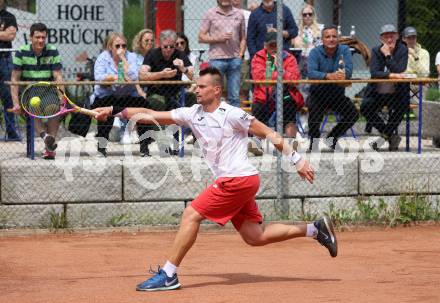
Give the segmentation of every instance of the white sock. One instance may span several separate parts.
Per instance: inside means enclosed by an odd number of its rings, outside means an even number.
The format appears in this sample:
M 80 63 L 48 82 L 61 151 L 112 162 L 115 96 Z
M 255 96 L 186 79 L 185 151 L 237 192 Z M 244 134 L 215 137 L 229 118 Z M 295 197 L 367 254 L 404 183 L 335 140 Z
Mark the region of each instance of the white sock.
M 167 261 L 163 267 L 162 269 L 165 271 L 168 277 L 172 277 L 176 272 L 177 267 L 173 264 L 167 260 Z
M 315 237 L 317 235 L 318 231 L 314 224 L 312 223 L 308 224 L 307 223 L 307 228 L 306 237 Z

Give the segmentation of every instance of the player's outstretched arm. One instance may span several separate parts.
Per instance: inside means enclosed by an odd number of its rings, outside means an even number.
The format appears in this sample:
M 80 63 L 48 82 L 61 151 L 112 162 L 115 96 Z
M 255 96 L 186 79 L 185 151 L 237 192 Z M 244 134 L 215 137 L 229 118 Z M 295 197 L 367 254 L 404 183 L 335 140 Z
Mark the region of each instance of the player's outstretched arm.
M 100 114 L 96 117 L 97 120 L 104 121 L 110 116 L 116 116 L 120 117 L 124 119 L 133 119 L 137 122 L 144 124 L 157 124 L 164 125 L 177 124 L 173 119 L 170 111 L 155 111 L 150 109 L 142 108 L 126 108 L 104 107 L 93 109 Z
M 283 155 L 283 157 L 286 157 L 289 162 L 297 168 L 297 171 L 301 178 L 305 179 L 311 183 L 313 183 L 314 177 L 314 171 L 310 164 L 308 160 L 304 158 L 296 151 L 297 145 L 295 144 L 290 145 L 282 136 L 258 120 L 254 118 L 251 122 L 249 129 L 249 133 L 261 138 L 265 138 L 271 142 Z

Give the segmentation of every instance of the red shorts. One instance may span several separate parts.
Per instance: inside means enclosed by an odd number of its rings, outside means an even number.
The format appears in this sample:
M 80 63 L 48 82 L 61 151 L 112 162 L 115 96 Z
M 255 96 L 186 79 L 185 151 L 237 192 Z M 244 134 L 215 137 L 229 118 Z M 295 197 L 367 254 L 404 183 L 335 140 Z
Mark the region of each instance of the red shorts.
M 262 223 L 263 219 L 255 200 L 255 196 L 259 188 L 260 183 L 260 179 L 259 175 L 241 177 L 221 177 L 217 179 L 194 200 L 192 201 L 191 206 L 205 218 L 223 226 L 230 220 L 238 231 L 245 220 L 253 222 Z

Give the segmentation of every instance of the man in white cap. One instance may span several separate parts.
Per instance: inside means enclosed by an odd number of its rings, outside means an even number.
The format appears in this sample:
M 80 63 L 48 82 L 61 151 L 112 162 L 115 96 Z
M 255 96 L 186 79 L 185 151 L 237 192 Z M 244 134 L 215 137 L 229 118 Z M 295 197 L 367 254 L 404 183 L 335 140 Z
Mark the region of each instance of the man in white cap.
M 406 73 L 413 74 L 417 75 L 417 77 L 425 77 L 429 76 L 430 70 L 430 57 L 429 53 L 425 48 L 424 50 L 418 42 L 417 44 L 417 30 L 413 27 L 409 26 L 404 29 L 403 34 L 403 41 L 407 44 L 408 50 L 408 63 Z
M 410 88 L 408 83 L 385 83 L 369 83 L 366 89 L 365 95 L 361 105 L 361 112 L 371 126 L 376 128 L 382 137 L 370 145 L 374 150 L 378 150 L 386 140 L 389 144 L 389 151 L 397 151 L 401 138 L 397 133 L 397 129 L 409 107 L 410 95 Z M 408 61 L 408 49 L 405 43 L 398 40 L 398 34 L 395 26 L 391 24 L 386 24 L 381 28 L 380 35 L 380 45 L 373 48 L 370 68 L 371 78 L 382 79 L 404 79 Z M 379 114 L 384 106 L 387 106 L 389 111 L 389 118 L 386 124 Z

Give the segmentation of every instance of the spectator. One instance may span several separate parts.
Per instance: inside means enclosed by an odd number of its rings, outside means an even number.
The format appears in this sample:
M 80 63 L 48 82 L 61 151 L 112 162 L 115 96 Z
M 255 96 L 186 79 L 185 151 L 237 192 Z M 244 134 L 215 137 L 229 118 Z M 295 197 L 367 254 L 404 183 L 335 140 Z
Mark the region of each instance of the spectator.
M 385 140 L 389 142 L 389 151 L 397 151 L 401 140 L 400 136 L 397 133 L 397 129 L 409 107 L 410 93 L 409 83 L 401 83 L 397 84 L 391 83 L 368 83 L 361 106 L 361 113 L 366 118 L 368 123 L 379 131 L 381 137 L 370 145 L 374 150 L 378 150 L 383 144 Z M 380 37 L 381 44 L 373 48 L 370 69 L 371 77 L 378 79 L 401 79 L 405 77 L 404 73 L 407 67 L 408 59 L 408 49 L 404 43 L 398 40 L 398 34 L 394 25 L 390 24 L 386 24 L 381 28 Z M 387 124 L 378 113 L 384 106 L 388 106 L 389 116 Z
M 50 44 L 46 44 L 48 30 L 45 24 L 41 23 L 33 23 L 30 28 L 30 43 L 20 47 L 13 60 L 12 81 L 55 81 L 60 82 L 63 80 L 61 71 L 62 67 L 60 55 L 56 47 Z M 39 136 L 44 140 L 45 146 L 43 153 L 43 159 L 55 159 L 55 150 L 57 146 L 55 141 L 60 123 L 60 117 L 54 117 L 47 120 L 47 128 L 41 119 L 35 119 L 35 127 Z M 11 93 L 14 106 L 12 111 L 16 113 L 21 113 L 19 98 L 19 88 L 15 85 L 11 87 Z
M 241 77 L 240 81 L 241 85 L 241 90 L 240 94 L 243 98 L 244 100 L 248 100 L 249 98 L 249 92 L 250 86 L 246 81 L 249 77 L 250 70 L 249 69 L 249 62 L 250 58 L 249 53 L 245 46 L 246 51 L 245 51 L 241 67 Z M 238 9 L 242 12 L 245 19 L 245 36 L 248 25 L 249 17 L 250 17 L 251 11 L 242 8 L 242 5 L 241 0 L 232 0 L 232 4 L 234 8 Z
M 118 82 L 118 66 L 122 61 L 123 69 L 123 82 L 127 83 L 138 80 L 138 66 L 136 63 L 137 57 L 135 53 L 127 51 L 127 42 L 125 37 L 120 33 L 113 32 L 109 34 L 107 41 L 106 50 L 99 55 L 95 63 L 94 73 L 96 81 L 101 81 Z M 122 85 L 115 83 L 115 85 L 108 86 L 106 85 L 95 85 L 94 93 L 95 97 L 92 108 L 106 106 L 147 107 L 147 103 L 146 99 L 138 94 L 135 85 Z M 107 144 L 110 132 L 113 126 L 114 118 L 104 121 L 98 121 L 97 127 L 98 147 L 99 154 L 105 157 L 107 156 Z M 140 141 L 140 150 L 141 156 L 149 156 L 148 146 L 144 141 Z M 138 133 L 141 135 L 148 129 L 143 125 L 138 125 Z
M 264 42 L 265 36 L 268 31 L 276 31 L 277 23 L 277 19 L 276 2 L 272 0 L 262 0 L 261 5 L 251 13 L 247 30 L 247 44 L 251 60 L 257 51 L 261 50 L 264 46 Z M 283 49 L 288 51 L 291 45 L 290 41 L 298 35 L 298 30 L 295 21 L 289 8 L 285 5 L 283 5 L 283 17 L 284 21 L 283 26 Z
M 139 67 L 141 66 L 147 53 L 154 47 L 154 34 L 152 30 L 150 29 L 143 29 L 137 33 L 133 39 L 132 44 L 132 48 L 133 52 L 137 55 L 137 63 Z
M 232 0 L 217 0 L 218 6 L 210 9 L 206 12 L 202 20 L 199 35 L 199 43 L 209 43 L 209 65 L 220 70 L 227 80 L 227 91 L 229 104 L 240 108 L 240 80 L 242 59 L 246 49 L 245 20 L 242 12 L 232 6 Z
M 321 37 L 321 32 L 323 28 L 323 24 L 318 24 L 316 13 L 314 8 L 311 4 L 306 4 L 301 11 L 300 15 L 298 20 L 300 20 L 299 27 L 299 32 L 297 37 L 292 40 L 294 47 L 302 49 L 301 55 L 300 66 L 301 74 L 303 78 L 307 78 L 307 63 L 308 57 L 310 52 L 313 48 L 322 44 Z
M 358 118 L 357 110 L 349 98 L 345 96 L 345 87 L 337 84 L 312 84 L 310 88 L 309 126 L 310 144 L 309 150 L 313 150 L 320 136 L 320 125 L 324 116 L 329 108 L 334 112 L 339 115 L 339 121 L 335 127 L 328 133 L 326 142 L 332 150 L 336 149 L 338 140 L 348 129 L 354 125 Z M 313 48 L 310 53 L 308 67 L 308 75 L 309 79 L 320 80 L 327 80 L 331 81 L 349 79 L 351 78 L 353 68 L 351 51 L 348 46 L 340 44 L 337 28 L 336 26 L 325 26 L 322 31 L 322 37 L 323 45 Z
M 248 1 L 248 5 L 247 9 L 251 12 L 252 12 L 258 8 L 259 6 L 258 1 L 250 1 L 249 3 Z
M 264 48 L 255 54 L 252 60 L 252 78 L 255 80 L 277 80 L 277 62 L 276 58 L 277 44 L 277 35 L 274 31 L 266 33 Z M 275 101 L 276 99 L 274 86 L 259 85 L 255 85 L 253 94 L 254 100 L 252 107 L 252 114 L 259 120 L 268 125 L 269 119 L 274 111 L 276 111 Z M 285 88 L 283 95 L 283 121 L 286 137 L 292 138 L 296 137 L 296 110 L 303 106 L 303 100 L 302 96 L 295 86 L 290 86 Z M 299 80 L 300 76 L 295 57 L 286 51 L 282 51 L 284 72 L 283 77 L 284 80 Z M 266 67 L 267 61 L 270 61 L 270 71 L 271 75 L 270 79 L 266 79 Z
M 191 81 L 193 77 L 193 67 L 187 55 L 183 52 L 176 49 L 177 34 L 171 30 L 165 30 L 160 33 L 160 47 L 150 50 L 146 56 L 139 72 L 139 76 L 140 80 L 150 81 L 171 80 L 182 80 L 182 75 L 186 75 Z M 148 85 L 147 92 L 147 97 L 150 103 L 151 108 L 155 110 L 171 110 L 180 107 L 179 100 L 181 87 L 174 85 Z M 159 146 L 161 152 L 167 152 L 172 155 L 178 155 L 177 147 L 174 143 L 171 150 L 167 147 Z M 177 132 L 175 135 L 175 142 L 179 141 Z M 153 141 L 150 137 L 148 143 Z
M 0 98 L 3 102 L 4 110 L 4 115 L 6 127 L 6 133 L 7 135 L 6 140 L 11 141 L 20 140 L 14 126 L 14 114 L 7 111 L 7 109 L 11 108 L 13 104 L 10 90 L 3 82 L 11 80 L 12 64 L 12 56 L 10 51 L 0 52 Z M 6 10 L 5 0 L 0 0 L 0 49 L 12 49 L 12 42 L 15 38 L 18 29 L 16 19 L 14 15 Z
M 417 30 L 413 27 L 406 27 L 403 32 L 403 41 L 407 44 L 408 50 L 408 62 L 407 69 L 404 73 L 411 74 L 415 74 L 419 77 L 428 77 L 430 73 L 430 56 L 427 50 L 422 48 L 420 44 L 417 43 Z
M 193 67 L 196 63 L 197 57 L 194 53 L 191 52 L 189 46 L 189 41 L 187 37 L 184 33 L 177 33 L 176 49 L 179 51 L 183 52 L 187 56 Z M 183 74 L 182 77 L 182 81 L 192 81 L 186 76 L 188 75 Z

